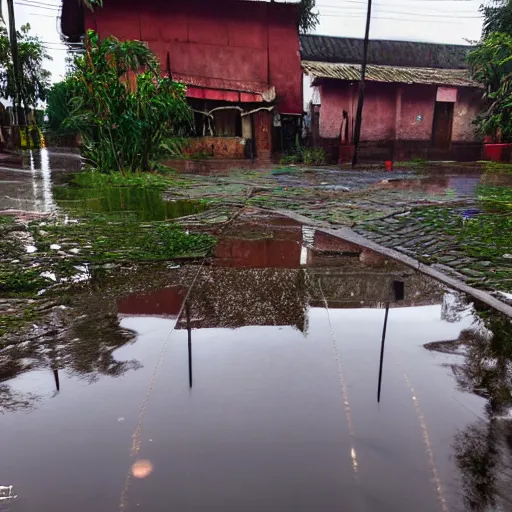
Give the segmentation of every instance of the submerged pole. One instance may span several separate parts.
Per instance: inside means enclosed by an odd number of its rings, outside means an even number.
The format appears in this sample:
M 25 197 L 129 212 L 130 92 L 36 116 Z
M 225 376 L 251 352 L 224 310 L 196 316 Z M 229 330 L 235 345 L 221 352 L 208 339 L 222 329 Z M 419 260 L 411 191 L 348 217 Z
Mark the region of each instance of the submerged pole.
M 383 330 L 381 346 L 380 361 L 379 373 L 378 384 L 378 401 L 380 404 L 382 378 L 383 368 L 384 354 L 385 342 L 387 327 L 390 303 L 387 301 L 386 306 L 385 317 Z
M 358 148 L 360 140 L 362 117 L 365 93 L 365 82 L 369 45 L 369 40 L 371 20 L 372 0 L 368 0 L 366 27 L 364 42 L 363 53 L 363 58 L 361 70 L 361 76 L 359 86 L 359 96 L 355 122 L 354 135 L 354 152 L 352 162 L 353 167 L 357 165 L 358 161 Z

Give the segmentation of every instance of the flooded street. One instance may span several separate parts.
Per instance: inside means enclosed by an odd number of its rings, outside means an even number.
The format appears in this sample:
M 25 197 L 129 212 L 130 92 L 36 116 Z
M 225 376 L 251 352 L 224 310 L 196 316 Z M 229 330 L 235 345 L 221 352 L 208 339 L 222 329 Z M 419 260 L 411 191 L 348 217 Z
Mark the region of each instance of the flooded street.
M 469 299 L 378 255 L 283 218 L 246 211 L 221 234 L 213 259 L 168 270 L 164 285 L 151 290 L 111 296 L 101 308 L 111 310 L 108 325 L 100 326 L 89 312 L 81 328 L 49 342 L 37 357 L 30 352 L 3 369 L 13 373 L 0 387 L 2 455 L 0 485 L 12 486 L 17 498 L 0 503 L 0 511 L 169 510 L 196 512 L 204 510 L 245 511 L 273 510 L 372 511 L 420 510 L 425 511 L 512 510 L 509 494 L 512 465 L 510 445 L 510 360 L 507 353 L 485 363 L 475 352 L 484 323 Z M 391 300 L 385 345 L 381 403 L 377 403 L 379 360 L 386 301 Z M 392 281 L 405 282 L 405 300 L 391 301 Z M 486 368 L 495 365 L 505 369 L 501 380 Z
M 177 200 L 164 201 L 159 190 L 139 188 L 51 188 L 56 175 L 81 163 L 77 157 L 40 152 L 27 159 L 28 169 L 0 171 L 5 194 L 0 207 L 47 215 L 63 210 L 73 214 L 112 215 L 124 220 L 115 231 L 80 233 L 80 238 L 56 239 L 62 252 L 52 257 L 50 245 L 44 258 L 77 257 L 98 241 L 111 249 L 134 227 L 179 219 L 185 228 L 215 233 L 217 241 L 211 257 L 147 263 L 94 265 L 74 294 L 63 293 L 60 302 L 52 302 L 52 323 L 35 337 L 0 346 L 0 511 L 19 512 L 76 512 L 124 510 L 199 512 L 205 510 L 257 512 L 262 510 L 339 512 L 453 511 L 504 512 L 512 510 L 512 338 L 509 321 L 475 301 L 381 255 L 291 219 L 246 204 L 234 212 L 185 194 Z M 410 193 L 417 202 L 429 197 L 472 203 L 484 178 L 477 174 L 415 177 L 410 174 L 357 174 L 320 171 L 300 177 L 278 173 L 273 178 L 281 187 L 361 191 L 361 202 L 387 197 L 389 203 Z M 385 338 L 380 403 L 378 396 L 382 334 Z
M 22 168 L 6 167 L 0 167 L 0 183 L 3 191 L 0 197 L 0 210 L 21 210 L 39 213 L 53 213 L 57 208 L 54 200 L 52 188 L 56 174 L 80 170 L 81 166 L 80 157 L 78 153 L 67 152 L 55 150 L 43 149 L 29 152 L 24 156 Z

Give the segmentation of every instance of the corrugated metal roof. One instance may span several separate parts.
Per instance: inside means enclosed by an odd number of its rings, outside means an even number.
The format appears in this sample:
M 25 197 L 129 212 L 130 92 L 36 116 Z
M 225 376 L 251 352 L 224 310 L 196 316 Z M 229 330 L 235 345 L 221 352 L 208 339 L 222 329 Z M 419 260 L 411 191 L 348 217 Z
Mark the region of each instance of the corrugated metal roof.
M 473 48 L 468 45 L 460 45 L 438 44 L 406 41 L 376 40 L 371 39 L 369 47 L 368 63 L 374 65 L 397 66 L 428 68 L 457 69 L 465 69 L 467 55 Z M 363 59 L 363 39 L 314 35 L 300 35 L 302 59 L 307 61 L 336 62 L 355 64 L 361 63 Z
M 444 69 L 388 66 L 368 65 L 367 69 L 366 80 L 371 81 L 393 83 L 422 84 L 429 84 L 466 87 L 480 87 L 480 85 L 471 79 L 468 71 L 464 69 Z M 350 64 L 308 61 L 302 61 L 302 67 L 305 73 L 313 78 L 324 78 L 353 81 L 359 81 L 361 73 L 361 65 L 355 64 Z

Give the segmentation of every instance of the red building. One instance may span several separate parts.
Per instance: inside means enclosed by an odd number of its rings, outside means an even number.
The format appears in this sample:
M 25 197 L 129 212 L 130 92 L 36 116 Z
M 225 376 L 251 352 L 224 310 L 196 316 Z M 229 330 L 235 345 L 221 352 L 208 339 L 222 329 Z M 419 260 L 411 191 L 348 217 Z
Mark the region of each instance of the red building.
M 196 135 L 207 137 L 195 141 L 196 150 L 214 152 L 216 156 L 226 158 L 242 158 L 249 153 L 245 149 L 245 141 L 253 139 L 257 157 L 261 160 L 269 159 L 272 149 L 273 116 L 278 112 L 285 123 L 288 117 L 302 114 L 302 79 L 298 34 L 299 12 L 298 0 L 287 3 L 240 0 L 104 0 L 104 7 L 89 11 L 76 0 L 63 0 L 62 31 L 71 41 L 78 41 L 88 29 L 94 29 L 102 39 L 111 34 L 123 40 L 130 39 L 146 41 L 159 58 L 163 71 L 170 71 L 174 79 L 187 84 L 189 101 L 195 112 Z
M 406 160 L 414 158 L 453 160 L 478 160 L 481 156 L 481 145 L 472 122 L 482 108 L 482 90 L 471 80 L 466 65 L 466 56 L 472 47 L 464 46 L 395 41 L 373 40 L 370 44 L 361 136 L 361 157 L 371 160 Z M 304 35 L 301 39 L 302 66 L 305 74 L 312 78 L 312 85 L 317 88 L 312 123 L 315 142 L 330 148 L 335 158 L 345 161 L 351 159 L 354 122 L 358 99 L 358 85 L 363 55 L 363 41 L 359 39 Z

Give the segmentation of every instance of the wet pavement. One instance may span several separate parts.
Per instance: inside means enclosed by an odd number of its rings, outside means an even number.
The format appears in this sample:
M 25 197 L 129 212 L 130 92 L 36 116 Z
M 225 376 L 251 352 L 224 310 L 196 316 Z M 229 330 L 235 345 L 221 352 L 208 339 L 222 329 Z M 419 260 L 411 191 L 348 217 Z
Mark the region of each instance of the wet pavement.
M 81 168 L 80 156 L 75 152 L 42 149 L 37 151 L 31 151 L 24 156 L 22 168 L 0 167 L 0 184 L 1 188 L 0 201 L 0 210 L 16 210 L 47 214 L 55 212 L 56 206 L 52 189 L 56 174 L 77 171 Z
M 510 321 L 484 310 L 476 303 L 393 261 L 290 220 L 245 209 L 222 230 L 213 258 L 155 274 L 132 275 L 125 286 L 107 293 L 96 283 L 75 308 L 81 323 L 63 333 L 0 350 L 0 395 L 2 455 L 0 486 L 12 486 L 16 499 L 0 501 L 0 510 L 24 511 L 160 510 L 287 511 L 505 511 L 512 510 L 512 383 Z M 377 402 L 380 349 L 387 301 L 390 305 L 385 346 L 381 403 Z M 405 283 L 405 300 L 394 301 L 391 293 L 394 280 Z

